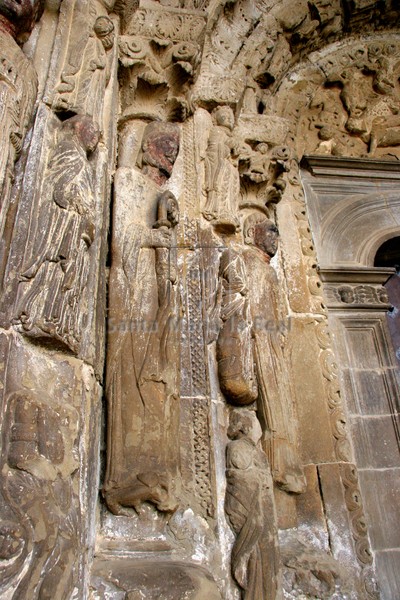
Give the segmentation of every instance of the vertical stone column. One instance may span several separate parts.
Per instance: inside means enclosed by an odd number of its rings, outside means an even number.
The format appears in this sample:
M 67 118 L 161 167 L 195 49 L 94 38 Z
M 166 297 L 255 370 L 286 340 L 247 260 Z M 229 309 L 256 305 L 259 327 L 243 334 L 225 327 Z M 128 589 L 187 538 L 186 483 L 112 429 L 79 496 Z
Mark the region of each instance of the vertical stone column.
M 17 165 L 15 185 L 12 190 L 15 217 L 9 223 L 10 244 L 4 255 L 4 286 L 1 308 L 1 349 L 4 360 L 1 406 L 1 429 L 2 549 L 0 568 L 4 574 L 1 593 L 10 598 L 87 596 L 89 566 L 93 556 L 95 512 L 99 476 L 102 379 L 104 353 L 107 235 L 109 223 L 109 192 L 114 159 L 115 125 L 114 112 L 106 109 L 115 104 L 115 49 L 113 37 L 119 19 L 107 16 L 111 6 L 97 2 L 83 3 L 67 0 L 60 5 L 54 4 L 47 8 L 27 50 L 38 69 L 39 81 L 36 117 L 29 140 Z M 64 104 L 53 101 L 53 90 L 62 88 L 64 65 L 77 56 L 76 39 L 81 40 L 79 61 L 69 80 L 70 89 L 75 91 Z M 90 28 L 97 30 L 90 36 Z

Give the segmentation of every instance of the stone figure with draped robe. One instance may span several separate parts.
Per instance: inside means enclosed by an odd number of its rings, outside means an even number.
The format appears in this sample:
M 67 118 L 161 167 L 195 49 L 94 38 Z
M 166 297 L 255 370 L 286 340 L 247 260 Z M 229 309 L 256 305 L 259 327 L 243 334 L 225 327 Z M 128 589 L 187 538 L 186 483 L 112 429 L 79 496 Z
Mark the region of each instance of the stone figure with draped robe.
M 271 466 L 273 478 L 285 491 L 299 493 L 305 490 L 305 480 L 298 453 L 295 423 L 293 391 L 291 385 L 289 367 L 285 353 L 285 339 L 284 335 L 287 324 L 284 319 L 283 298 L 275 269 L 270 264 L 270 260 L 277 252 L 279 237 L 279 232 L 274 224 L 259 213 L 254 213 L 245 220 L 243 230 L 246 246 L 243 251 L 243 257 L 247 278 L 253 327 L 253 348 L 259 392 L 257 404 L 259 416 L 264 430 L 262 444 Z
M 220 259 L 219 274 L 222 296 L 220 315 L 222 323 L 216 343 L 216 350 L 220 388 L 229 401 L 236 405 L 247 405 L 255 401 L 258 395 L 258 389 L 254 366 L 254 360 L 252 348 L 252 325 L 246 274 L 240 248 L 230 247 L 223 252 Z
M 268 600 L 276 597 L 279 579 L 279 553 L 276 516 L 273 495 L 273 484 L 267 459 L 259 444 L 262 433 L 255 412 L 247 409 L 236 409 L 231 412 L 228 436 L 231 440 L 227 445 L 226 456 L 226 473 L 227 483 L 225 501 L 225 511 L 236 538 L 232 549 L 231 562 L 232 575 L 241 588 L 243 600 Z
M 232 109 L 227 106 L 219 106 L 213 112 L 215 123 L 210 132 L 205 160 L 205 183 L 207 199 L 202 212 L 204 217 L 209 220 L 217 231 L 233 233 L 239 229 L 239 222 L 236 215 L 237 210 L 236 201 L 239 195 L 240 182 L 237 165 L 239 153 L 238 139 L 237 141 L 232 132 L 234 124 L 234 117 Z
M 96 148 L 99 138 L 99 133 L 90 117 L 78 115 L 67 120 L 60 126 L 58 142 L 50 155 L 47 174 L 43 186 L 43 199 L 36 218 L 32 223 L 24 262 L 20 276 L 16 313 L 14 323 L 20 332 L 32 338 L 52 338 L 75 353 L 79 353 L 84 317 L 84 295 L 90 268 L 90 250 L 95 234 L 96 207 L 93 186 L 93 173 L 88 157 Z
M 112 246 L 112 264 L 110 278 L 110 302 L 106 391 L 108 403 L 107 466 L 103 495 L 110 510 L 115 514 L 131 515 L 133 509 L 140 513 L 143 503 L 153 504 L 159 511 L 172 512 L 177 508 L 180 481 L 179 456 L 179 436 L 180 298 L 178 284 L 176 229 L 179 218 L 178 202 L 170 191 L 161 191 L 158 184 L 161 175 L 157 172 L 157 163 L 165 178 L 166 169 L 163 149 L 175 147 L 174 156 L 170 155 L 168 164 L 173 165 L 178 151 L 179 129 L 171 124 L 159 124 L 159 144 L 156 140 L 157 124 L 151 123 L 144 133 L 144 146 L 149 154 L 144 164 L 152 166 L 150 174 L 127 169 L 121 177 L 132 178 L 133 199 L 121 199 L 121 203 L 131 202 L 131 217 L 128 221 L 115 219 L 115 233 Z
M 29 126 L 37 93 L 38 82 L 34 66 L 21 49 L 18 42 L 27 40 L 36 20 L 40 17 L 44 6 L 44 0 L 0 0 L 0 122 L 1 142 L 0 165 L 0 288 L 2 288 L 15 217 L 15 207 L 10 204 L 11 189 L 14 178 L 14 164 L 20 155 L 25 135 Z
M 274 224 L 261 213 L 255 213 L 246 218 L 244 225 L 245 247 L 228 249 L 222 254 L 220 271 L 221 285 L 226 289 L 222 296 L 221 316 L 223 323 L 217 341 L 217 352 L 218 368 L 221 390 L 230 403 L 236 405 L 249 405 L 257 399 L 257 409 L 263 429 L 262 445 L 269 462 L 274 480 L 285 491 L 299 493 L 304 491 L 305 481 L 298 454 L 293 405 L 294 401 L 284 348 L 284 331 L 286 326 L 280 290 L 276 272 L 270 264 L 270 258 L 276 254 L 278 242 L 278 231 Z M 245 304 L 249 304 L 245 321 L 243 317 Z M 229 313 L 229 322 L 225 319 Z

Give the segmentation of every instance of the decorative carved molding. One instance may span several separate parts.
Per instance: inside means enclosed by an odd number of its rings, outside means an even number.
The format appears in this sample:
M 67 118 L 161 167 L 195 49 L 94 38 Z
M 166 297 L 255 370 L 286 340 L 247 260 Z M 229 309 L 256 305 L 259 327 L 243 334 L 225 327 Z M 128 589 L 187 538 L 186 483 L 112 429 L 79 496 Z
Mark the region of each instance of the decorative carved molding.
M 387 293 L 385 289 L 382 285 L 356 285 L 344 284 L 335 286 L 326 284 L 324 290 L 327 300 L 327 304 L 329 308 L 336 306 L 343 308 L 377 308 L 383 310 L 388 310 L 390 305 Z
M 346 505 L 349 515 L 353 540 L 357 558 L 362 570 L 362 576 L 366 597 L 375 600 L 381 598 L 377 587 L 372 568 L 373 562 L 373 556 L 370 547 L 368 535 L 368 530 L 361 497 L 361 493 L 359 488 L 357 470 L 355 466 L 351 464 L 341 465 L 341 475 L 345 498 Z
M 349 461 L 353 458 L 347 432 L 346 419 L 343 408 L 338 377 L 338 370 L 331 347 L 332 345 L 327 320 L 325 301 L 322 295 L 322 283 L 316 267 L 316 255 L 306 208 L 303 192 L 298 190 L 299 180 L 296 169 L 297 165 L 293 164 L 294 175 L 289 175 L 295 190 L 295 215 L 297 220 L 303 258 L 307 271 L 308 286 L 311 296 L 311 305 L 313 312 L 321 316 L 315 320 L 317 338 L 320 349 L 319 359 L 324 380 L 336 456 L 339 461 Z
M 215 512 L 212 485 L 212 476 L 210 452 L 211 448 L 210 443 L 210 429 L 209 400 L 200 398 L 194 398 L 192 411 L 193 417 L 194 451 L 195 485 L 195 490 L 200 506 L 203 510 L 206 517 L 215 517 Z
M 144 117 L 155 119 L 170 119 L 185 120 L 190 108 L 185 92 L 188 83 L 195 76 L 201 53 L 201 48 L 206 22 L 204 14 L 197 12 L 154 7 L 150 8 L 139 8 L 126 25 L 124 33 L 119 39 L 119 53 L 121 65 L 121 80 L 122 120 Z

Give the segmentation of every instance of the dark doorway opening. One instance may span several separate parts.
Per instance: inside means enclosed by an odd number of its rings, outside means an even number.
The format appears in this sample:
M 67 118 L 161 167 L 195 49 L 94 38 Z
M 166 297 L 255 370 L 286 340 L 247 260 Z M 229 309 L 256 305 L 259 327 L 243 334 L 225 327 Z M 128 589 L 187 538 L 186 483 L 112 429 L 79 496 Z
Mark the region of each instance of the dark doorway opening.
M 395 355 L 400 366 L 400 235 L 385 241 L 378 250 L 375 257 L 374 266 L 379 267 L 392 267 L 396 269 L 396 273 L 391 276 L 385 284 L 388 295 L 393 308 L 387 315 L 388 324 L 394 347 Z

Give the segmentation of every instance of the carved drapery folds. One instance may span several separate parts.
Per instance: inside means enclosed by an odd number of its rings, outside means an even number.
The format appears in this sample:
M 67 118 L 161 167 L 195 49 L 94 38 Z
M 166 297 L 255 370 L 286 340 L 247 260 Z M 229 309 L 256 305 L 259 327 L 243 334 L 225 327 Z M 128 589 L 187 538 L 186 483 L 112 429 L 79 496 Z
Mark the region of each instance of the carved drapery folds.
M 131 514 L 130 507 L 139 512 L 144 502 L 153 503 L 160 511 L 173 512 L 179 503 L 179 387 L 180 299 L 178 288 L 177 252 L 175 229 L 179 220 L 179 207 L 173 193 L 161 190 L 157 185 L 169 177 L 179 149 L 179 129 L 177 125 L 165 123 L 151 123 L 144 129 L 141 160 L 142 172 L 132 169 L 121 175 L 131 178 L 136 189 L 132 206 L 123 206 L 129 201 L 125 194 L 116 204 L 113 263 L 111 268 L 110 287 L 113 291 L 110 297 L 109 355 L 107 369 L 107 391 L 109 416 L 107 470 L 103 494 L 110 510 L 116 514 Z M 128 221 L 123 218 L 129 209 Z
M 239 176 L 236 163 L 240 152 L 237 141 L 232 134 L 234 123 L 234 116 L 231 108 L 227 106 L 216 107 L 214 113 L 215 121 L 209 135 L 205 159 L 205 184 L 207 199 L 203 211 L 204 217 L 211 222 L 218 231 L 233 232 L 239 228 L 239 223 L 236 216 L 237 210 L 236 202 L 239 192 Z
M 76 354 L 79 354 L 87 302 L 87 282 L 90 268 L 91 248 L 96 233 L 97 209 L 94 192 L 92 167 L 89 158 L 98 145 L 99 133 L 90 117 L 75 116 L 63 123 L 57 132 L 57 140 L 49 159 L 47 174 L 43 183 L 41 199 L 30 233 L 20 275 L 20 279 L 13 323 L 19 331 L 32 338 L 53 338 Z
M 57 112 L 71 114 L 85 114 L 90 116 L 101 126 L 105 91 L 110 79 L 113 57 L 113 49 L 115 41 L 115 26 L 113 21 L 109 18 L 107 10 L 112 10 L 112 3 L 91 0 L 85 3 L 75 2 L 71 18 L 71 33 L 65 57 L 58 80 L 55 85 L 52 96 L 49 100 L 53 110 Z
M 13 230 L 2 324 L 15 356 L 29 353 L 20 388 L 12 384 L 1 397 L 0 420 L 4 418 L 0 466 L 4 504 L 0 534 L 0 571 L 7 594 L 41 599 L 86 594 L 88 566 L 76 567 L 83 546 L 96 543 L 92 597 L 157 596 L 153 583 L 167 573 L 158 596 L 178 581 L 183 595 L 219 596 L 206 568 L 218 583 L 222 597 L 271 600 L 281 597 L 279 536 L 290 548 L 290 571 L 284 595 L 356 593 L 360 565 L 349 566 L 349 587 L 341 587 L 336 563 L 351 554 L 352 539 L 344 524 L 348 506 L 357 559 L 370 568 L 362 511 L 353 509 L 349 497 L 359 491 L 345 464 L 351 457 L 314 248 L 298 177 L 298 160 L 304 152 L 339 156 L 400 157 L 398 39 L 381 36 L 340 39 L 362 30 L 368 9 L 377 10 L 378 2 L 326 0 L 208 2 L 204 0 L 139 0 L 67 0 L 47 3 L 44 26 L 26 49 L 38 67 L 41 94 L 24 176 L 17 167 L 15 206 L 9 210 L 13 166 L 22 146 L 37 91 L 36 74 L 15 40 L 30 30 L 38 2 L 0 0 L 0 91 L 4 145 L 0 162 L 1 242 L 6 256 L 9 242 L 3 232 Z M 387 299 L 376 284 L 343 282 L 326 286 L 328 305 L 333 309 L 387 307 Z M 95 424 L 91 441 L 81 431 L 86 419 L 92 425 L 100 414 L 101 378 L 105 359 L 106 459 L 99 524 L 94 525 L 100 438 Z M 304 561 L 295 559 L 300 537 L 313 550 Z M 102 336 L 108 276 L 108 342 Z M 110 205 L 112 209 L 109 266 L 106 261 Z M 43 56 L 51 38 L 51 54 L 44 67 Z M 281 250 L 277 257 L 277 223 L 281 232 Z M 41 360 L 40 383 L 32 376 Z
M 231 440 L 227 445 L 226 456 L 226 472 L 227 484 L 225 500 L 225 511 L 231 526 L 236 535 L 236 539 L 233 545 L 231 558 L 232 574 L 242 591 L 242 598 L 248 600 L 265 600 L 276 597 L 279 583 L 279 553 L 275 510 L 273 498 L 273 485 L 267 458 L 258 445 L 261 437 L 261 428 L 254 412 L 246 409 L 235 409 L 231 414 L 228 435 Z
M 297 448 L 297 439 L 294 415 L 294 402 L 287 362 L 284 351 L 284 333 L 287 329 L 282 308 L 282 302 L 276 273 L 268 261 L 277 252 L 278 232 L 274 224 L 260 212 L 249 215 L 244 222 L 243 231 L 246 247 L 225 250 L 221 256 L 220 271 L 222 290 L 221 316 L 223 324 L 217 339 L 217 350 L 218 370 L 221 388 L 228 401 L 235 405 L 250 405 L 257 399 L 257 411 L 263 427 L 263 448 L 269 461 L 274 479 L 284 490 L 298 493 L 304 491 L 305 484 Z
M 229 248 L 223 252 L 220 261 L 219 273 L 222 296 L 220 317 L 222 321 L 216 344 L 216 354 L 220 387 L 227 400 L 235 405 L 247 405 L 252 403 L 258 398 L 258 389 L 256 377 L 254 370 L 254 356 L 252 346 L 252 322 L 249 304 L 250 300 L 245 265 L 240 250 Z
M 20 155 L 25 135 L 29 125 L 37 92 L 37 76 L 33 66 L 16 42 L 26 40 L 43 9 L 43 2 L 39 0 L 18 2 L 14 0 L 7 1 L 3 0 L 0 4 L 0 124 L 2 138 L 2 149 L 0 161 L 0 289 L 3 290 L 3 277 L 15 214 L 15 207 L 10 206 L 10 196 L 14 173 L 14 164 Z

